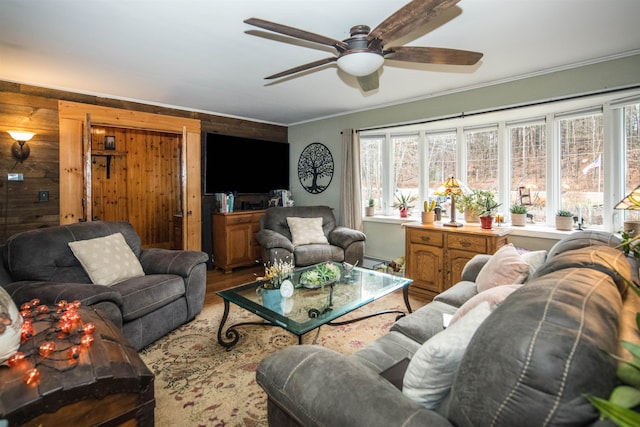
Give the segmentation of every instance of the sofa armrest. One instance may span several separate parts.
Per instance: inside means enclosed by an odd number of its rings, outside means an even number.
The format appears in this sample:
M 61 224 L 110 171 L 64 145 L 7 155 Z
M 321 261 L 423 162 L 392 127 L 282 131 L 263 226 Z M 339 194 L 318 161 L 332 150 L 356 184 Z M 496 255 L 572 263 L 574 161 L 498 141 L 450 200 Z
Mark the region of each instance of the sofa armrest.
M 205 252 L 185 250 L 173 250 L 158 248 L 150 248 L 141 250 L 140 261 L 145 274 L 174 274 L 186 278 L 190 275 L 193 268 L 202 263 L 206 263 L 209 257 Z
M 100 307 L 104 309 L 103 314 L 118 326 L 122 326 L 122 320 L 121 309 L 123 302 L 121 294 L 106 286 L 88 283 L 70 283 L 35 281 L 19 281 L 4 285 L 4 287 L 18 307 L 23 303 L 36 298 L 40 300 L 41 304 L 52 306 L 56 305 L 59 301 L 64 300 L 71 301 L 78 300 L 86 307 Z
M 484 254 L 477 254 L 470 260 L 466 263 L 463 269 L 462 274 L 461 280 L 466 281 L 475 282 L 478 274 L 484 265 L 491 259 L 492 255 Z
M 276 405 L 279 411 L 278 417 L 282 419 L 283 413 L 299 424 L 307 426 L 333 426 L 368 427 L 373 425 L 398 426 L 452 426 L 447 420 L 437 413 L 426 409 L 402 394 L 394 385 L 353 358 L 341 354 L 321 346 L 299 345 L 285 348 L 269 355 L 259 363 L 256 373 L 256 380 L 269 396 L 270 406 Z
M 273 230 L 267 229 L 262 229 L 256 233 L 256 240 L 261 247 L 267 250 L 272 249 L 276 249 L 281 248 L 293 254 L 295 248 L 292 242 L 280 233 Z
M 187 301 L 187 321 L 191 320 L 202 311 L 206 290 L 206 276 L 208 255 L 204 252 L 187 250 L 173 250 L 158 248 L 151 248 L 142 250 L 140 260 L 145 274 L 173 274 L 183 277 L 185 285 L 185 297 Z
M 348 248 L 353 243 L 366 240 L 366 237 L 364 233 L 360 231 L 342 226 L 338 226 L 331 231 L 328 236 L 329 243 L 333 245 L 338 246 L 344 249 Z

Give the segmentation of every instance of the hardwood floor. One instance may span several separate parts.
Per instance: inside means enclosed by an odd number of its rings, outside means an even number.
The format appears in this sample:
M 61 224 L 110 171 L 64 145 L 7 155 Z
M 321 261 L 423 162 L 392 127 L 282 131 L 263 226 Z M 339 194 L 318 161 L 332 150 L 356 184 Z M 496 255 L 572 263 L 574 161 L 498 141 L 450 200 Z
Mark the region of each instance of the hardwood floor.
M 220 269 L 216 268 L 207 271 L 207 284 L 204 305 L 206 306 L 210 304 L 216 303 L 221 301 L 221 298 L 216 295 L 215 292 L 221 290 L 229 288 L 254 281 L 257 276 L 261 276 L 264 272 L 264 268 L 262 264 L 256 264 L 256 266 L 236 268 L 231 273 L 226 274 Z

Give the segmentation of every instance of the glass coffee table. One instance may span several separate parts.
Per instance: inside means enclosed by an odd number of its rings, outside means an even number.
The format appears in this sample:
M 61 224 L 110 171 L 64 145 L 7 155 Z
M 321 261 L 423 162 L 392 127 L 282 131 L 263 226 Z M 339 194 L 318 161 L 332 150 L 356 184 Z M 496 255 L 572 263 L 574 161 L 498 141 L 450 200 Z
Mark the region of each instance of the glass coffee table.
M 289 298 L 282 297 L 279 290 L 262 290 L 263 281 L 257 281 L 221 291 L 215 293 L 224 299 L 224 311 L 218 331 L 218 342 L 228 350 L 237 343 L 240 337 L 237 327 L 248 325 L 278 326 L 298 336 L 298 343 L 302 343 L 302 335 L 323 325 L 339 325 L 351 323 L 382 314 L 397 313 L 399 317 L 405 316 L 405 312 L 396 309 L 377 312 L 349 320 L 334 322 L 338 318 L 397 290 L 402 289 L 405 304 L 409 313 L 412 312 L 408 295 L 409 286 L 413 281 L 407 278 L 362 268 L 356 267 L 347 275 L 343 267 L 338 263 L 333 263 L 340 266 L 342 276 L 332 284 L 313 289 L 303 287 L 300 283 L 301 274 L 316 267 L 311 266 L 295 270 L 291 280 L 295 287 L 293 295 Z M 225 333 L 223 330 L 229 314 L 230 302 L 265 319 L 261 322 L 244 322 L 229 326 Z

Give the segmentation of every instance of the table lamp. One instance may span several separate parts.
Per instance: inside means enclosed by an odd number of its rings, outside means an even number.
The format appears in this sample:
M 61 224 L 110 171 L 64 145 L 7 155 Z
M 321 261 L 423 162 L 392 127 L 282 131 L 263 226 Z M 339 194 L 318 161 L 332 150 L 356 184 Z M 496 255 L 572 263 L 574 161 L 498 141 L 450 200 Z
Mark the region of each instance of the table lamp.
M 617 204 L 613 209 L 622 210 L 640 210 L 640 184 L 630 193 Z M 636 235 L 640 233 L 640 221 L 624 221 L 624 231 L 630 231 Z
M 451 196 L 451 205 L 450 222 L 442 224 L 445 226 L 460 227 L 464 225 L 456 222 L 455 215 L 455 196 L 462 195 L 465 193 L 462 187 L 455 177 L 451 176 L 453 177 L 448 178 L 436 189 L 435 194 L 442 196 Z

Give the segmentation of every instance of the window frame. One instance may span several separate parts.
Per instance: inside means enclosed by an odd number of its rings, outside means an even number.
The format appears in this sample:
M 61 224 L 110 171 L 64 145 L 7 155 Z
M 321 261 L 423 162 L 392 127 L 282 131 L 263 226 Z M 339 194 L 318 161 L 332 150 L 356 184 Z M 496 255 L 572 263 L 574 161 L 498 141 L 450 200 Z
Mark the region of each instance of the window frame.
M 554 214 L 560 207 L 560 185 L 561 181 L 558 120 L 570 114 L 589 114 L 599 110 L 603 113 L 604 143 L 601 164 L 603 176 L 603 225 L 593 228 L 610 231 L 622 229 L 624 212 L 614 210 L 613 206 L 626 195 L 624 123 L 623 107 L 640 102 L 640 91 L 636 89 L 598 95 L 578 96 L 568 100 L 540 102 L 532 106 L 513 106 L 490 111 L 463 113 L 447 118 L 439 118 L 418 123 L 359 130 L 360 137 L 365 138 L 372 135 L 383 136 L 384 149 L 382 176 L 383 188 L 383 209 L 375 214 L 399 219 L 399 213 L 391 208 L 394 194 L 390 180 L 393 166 L 392 156 L 393 152 L 390 135 L 418 133 L 419 198 L 416 202 L 416 207 L 422 206 L 422 202 L 432 196 L 428 191 L 429 186 L 437 187 L 440 183 L 428 182 L 426 135 L 455 132 L 457 137 L 456 175 L 466 183 L 467 169 L 465 130 L 498 127 L 498 196 L 504 212 L 510 208 L 511 172 L 509 126 L 516 124 L 545 123 L 547 186 L 546 222 L 538 225 L 554 228 Z M 415 217 L 403 220 L 415 220 Z

